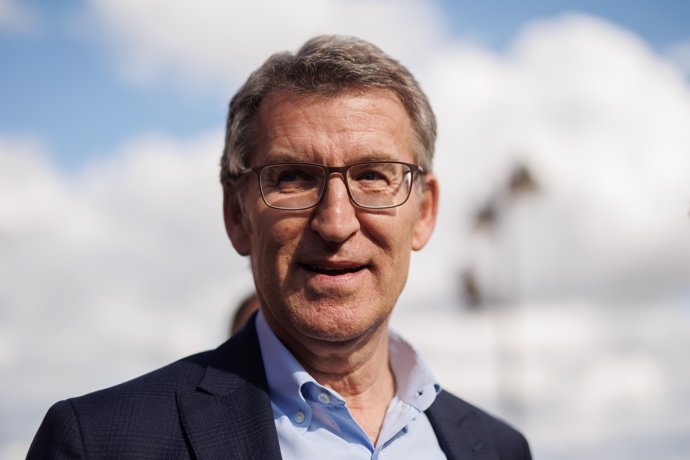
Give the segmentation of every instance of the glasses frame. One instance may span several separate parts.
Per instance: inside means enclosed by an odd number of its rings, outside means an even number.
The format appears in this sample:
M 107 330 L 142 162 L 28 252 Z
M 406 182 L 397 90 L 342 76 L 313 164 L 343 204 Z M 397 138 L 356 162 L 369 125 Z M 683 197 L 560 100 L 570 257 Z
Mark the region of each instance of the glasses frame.
M 336 173 L 342 176 L 350 201 L 359 208 L 365 209 L 378 210 L 394 208 L 405 204 L 409 199 L 415 179 L 426 173 L 423 167 L 418 165 L 399 161 L 389 160 L 382 160 L 380 161 L 373 161 L 361 162 L 339 167 L 329 166 L 316 163 L 304 162 L 287 162 L 271 163 L 246 169 L 238 172 L 237 175 L 244 175 L 250 173 L 256 174 L 262 199 L 267 206 L 273 209 L 288 211 L 298 211 L 310 209 L 318 206 L 322 200 L 326 190 L 328 181 L 331 175 Z M 320 168 L 326 172 L 324 180 L 317 200 L 313 205 L 299 208 L 287 208 L 269 204 L 264 194 L 263 187 L 261 180 L 261 173 L 265 168 L 275 166 L 283 166 L 281 165 L 311 166 Z M 370 164 L 382 164 L 380 163 L 395 164 L 400 164 L 409 168 L 412 176 L 410 180 L 405 200 L 399 204 L 382 206 L 366 206 L 359 203 L 354 199 L 349 186 L 347 173 L 350 168 Z

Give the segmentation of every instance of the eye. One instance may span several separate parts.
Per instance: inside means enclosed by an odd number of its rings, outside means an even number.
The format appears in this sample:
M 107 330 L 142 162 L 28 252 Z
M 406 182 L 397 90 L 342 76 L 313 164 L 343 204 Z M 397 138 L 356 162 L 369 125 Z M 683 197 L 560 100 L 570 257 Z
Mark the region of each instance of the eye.
M 276 183 L 286 183 L 293 182 L 305 179 L 305 174 L 302 170 L 296 168 L 284 170 L 279 172 L 275 178 Z
M 294 193 L 319 187 L 323 173 L 320 168 L 308 165 L 290 164 L 279 164 L 266 167 L 262 172 L 262 184 L 265 193 L 266 192 Z
M 371 169 L 365 171 L 359 172 L 355 178 L 355 180 L 360 181 L 385 181 L 387 180 L 386 176 L 379 171 Z
M 395 181 L 400 172 L 400 166 L 395 163 L 367 163 L 354 166 L 350 171 L 350 176 L 353 181 L 363 186 L 370 187 L 375 186 L 377 187 L 388 186 Z

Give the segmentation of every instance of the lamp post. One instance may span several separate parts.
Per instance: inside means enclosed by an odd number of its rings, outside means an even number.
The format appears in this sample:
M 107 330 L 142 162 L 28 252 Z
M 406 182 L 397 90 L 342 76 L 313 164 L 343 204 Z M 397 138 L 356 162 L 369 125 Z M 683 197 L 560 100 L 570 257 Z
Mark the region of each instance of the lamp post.
M 490 269 L 484 278 L 472 268 L 467 268 L 461 272 L 461 285 L 466 303 L 475 310 L 488 309 L 490 305 L 494 310 L 494 334 L 496 350 L 497 378 L 499 403 L 518 417 L 524 417 L 521 384 L 522 365 L 519 343 L 519 331 L 515 332 L 515 324 L 507 315 L 507 308 L 511 305 L 515 308 L 520 304 L 522 295 L 520 264 L 521 260 L 519 228 L 513 228 L 510 234 L 506 233 L 506 227 L 509 220 L 515 217 L 516 206 L 523 198 L 537 194 L 540 188 L 528 167 L 522 163 L 517 163 L 510 171 L 506 181 L 500 184 L 474 215 L 472 220 L 474 233 L 486 236 L 493 253 L 489 265 Z M 508 265 L 507 278 L 502 280 L 496 267 Z M 505 238 L 509 239 L 508 244 L 500 245 Z M 507 284 L 509 288 L 500 289 Z M 505 251 L 498 251 L 499 246 Z

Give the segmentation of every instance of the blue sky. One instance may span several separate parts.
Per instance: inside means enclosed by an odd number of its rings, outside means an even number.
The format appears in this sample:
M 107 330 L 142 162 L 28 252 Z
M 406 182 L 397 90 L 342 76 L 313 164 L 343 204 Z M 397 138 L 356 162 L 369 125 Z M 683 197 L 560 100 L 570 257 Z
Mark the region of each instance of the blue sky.
M 653 46 L 660 50 L 677 42 L 685 40 L 690 36 L 690 3 L 681 1 L 665 0 L 650 2 L 642 0 L 575 1 L 551 0 L 518 2 L 514 1 L 494 1 L 486 2 L 442 0 L 441 4 L 448 13 L 455 32 L 462 35 L 465 30 L 485 38 L 492 46 L 501 46 L 513 37 L 522 24 L 540 17 L 549 17 L 569 11 L 578 11 L 598 16 L 636 32 Z
M 128 138 L 150 131 L 171 132 L 183 137 L 222 123 L 225 102 L 215 95 L 199 90 L 182 94 L 173 88 L 162 86 L 137 87 L 122 80 L 113 69 L 114 63 L 103 52 L 104 46 L 70 31 L 70 24 L 79 13 L 81 1 L 51 2 L 31 1 L 30 5 L 37 16 L 38 32 L 23 34 L 0 34 L 0 53 L 3 57 L 3 70 L 0 74 L 0 97 L 3 101 L 3 108 L 0 112 L 0 132 L 40 137 L 48 146 L 57 164 L 67 168 L 78 167 L 91 156 L 108 154 Z
M 196 85 L 185 88 L 159 80 L 155 84 L 137 85 L 126 80 L 115 70 L 116 64 L 104 37 L 92 28 L 86 27 L 87 32 L 80 31 L 79 19 L 85 4 L 79 1 L 52 2 L 33 0 L 22 3 L 34 17 L 32 30 L 18 33 L 0 28 L 0 53 L 3 62 L 0 74 L 0 133 L 37 137 L 45 143 L 56 164 L 67 169 L 78 167 L 93 156 L 106 155 L 119 148 L 128 139 L 149 132 L 170 133 L 180 138 L 193 136 L 210 128 L 222 126 L 227 100 L 236 87 L 228 84 L 225 91 Z M 567 11 L 582 11 L 605 18 L 636 33 L 661 53 L 677 43 L 690 39 L 690 3 L 668 0 L 652 2 L 640 1 L 581 1 L 483 2 L 442 0 L 440 4 L 444 18 L 454 36 L 476 41 L 499 51 L 513 39 L 523 25 L 537 18 L 549 18 Z

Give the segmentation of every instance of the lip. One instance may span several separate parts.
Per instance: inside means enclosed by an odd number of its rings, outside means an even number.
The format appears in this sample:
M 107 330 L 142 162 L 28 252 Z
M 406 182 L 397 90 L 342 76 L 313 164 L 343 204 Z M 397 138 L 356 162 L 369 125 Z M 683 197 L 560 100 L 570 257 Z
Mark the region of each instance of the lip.
M 337 261 L 327 260 L 307 260 L 299 262 L 300 269 L 307 273 L 312 279 L 325 281 L 338 282 L 344 282 L 356 279 L 370 268 L 370 264 L 348 260 L 341 260 Z
M 322 274 L 328 276 L 337 276 L 352 273 L 356 273 L 369 267 L 369 264 L 347 261 L 341 261 L 337 262 L 329 261 L 306 261 L 304 262 L 300 262 L 300 266 L 304 269 L 318 274 Z

